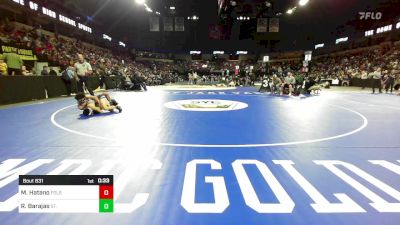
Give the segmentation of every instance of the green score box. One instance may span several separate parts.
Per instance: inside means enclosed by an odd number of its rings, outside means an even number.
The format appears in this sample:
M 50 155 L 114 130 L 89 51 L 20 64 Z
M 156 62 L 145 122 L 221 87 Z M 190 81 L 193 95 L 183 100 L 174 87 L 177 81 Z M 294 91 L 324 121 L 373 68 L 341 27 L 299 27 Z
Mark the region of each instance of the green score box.
M 99 212 L 102 213 L 109 213 L 113 212 L 114 204 L 114 203 L 113 199 L 100 199 L 99 204 Z

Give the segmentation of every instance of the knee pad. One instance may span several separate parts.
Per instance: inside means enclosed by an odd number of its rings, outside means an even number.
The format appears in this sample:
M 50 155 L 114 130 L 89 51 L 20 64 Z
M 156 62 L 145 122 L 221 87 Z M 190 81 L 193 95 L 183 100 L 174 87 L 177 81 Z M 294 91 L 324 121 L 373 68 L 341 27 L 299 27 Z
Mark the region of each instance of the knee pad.
M 92 116 L 93 114 L 93 110 L 92 110 L 88 108 L 83 110 L 83 115 L 88 116 Z
M 118 103 L 115 99 L 111 99 L 110 104 L 110 105 L 115 106 L 119 105 L 118 104 Z

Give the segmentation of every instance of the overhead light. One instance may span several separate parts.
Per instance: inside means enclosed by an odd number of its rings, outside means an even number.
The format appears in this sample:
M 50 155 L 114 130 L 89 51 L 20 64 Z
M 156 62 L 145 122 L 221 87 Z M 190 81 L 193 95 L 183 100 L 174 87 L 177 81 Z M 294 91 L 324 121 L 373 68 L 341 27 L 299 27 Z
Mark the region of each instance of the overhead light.
M 345 38 L 340 38 L 336 39 L 336 44 L 342 43 L 343 42 L 347 42 L 348 41 L 348 37 L 343 37 Z
M 192 19 L 190 18 L 192 17 L 187 17 L 188 20 Z
M 324 43 L 319 44 L 315 45 L 315 49 L 322 48 L 324 47 Z
M 299 3 L 300 6 L 304 6 L 310 1 L 308 0 L 300 0 Z
M 147 7 L 146 10 L 146 11 L 150 12 L 154 12 L 153 11 L 152 9 Z
M 312 51 L 305 51 L 304 56 L 305 54 L 305 58 L 304 61 L 310 62 L 312 59 Z
M 145 0 L 135 0 L 136 3 L 140 5 L 143 5 L 145 2 Z
M 270 7 L 273 5 L 268 1 L 266 1 L 265 4 L 265 6 L 269 8 Z
M 106 34 L 103 34 L 103 39 L 110 41 L 112 41 L 112 38 Z
M 294 13 L 294 12 L 297 8 L 298 7 L 294 7 L 292 8 L 286 11 L 288 12 L 285 13 L 289 14 L 289 15 Z
M 171 5 L 170 10 L 175 10 L 175 8 L 176 7 L 172 6 Z
M 235 7 L 237 4 L 237 2 L 233 0 L 230 1 L 231 6 Z

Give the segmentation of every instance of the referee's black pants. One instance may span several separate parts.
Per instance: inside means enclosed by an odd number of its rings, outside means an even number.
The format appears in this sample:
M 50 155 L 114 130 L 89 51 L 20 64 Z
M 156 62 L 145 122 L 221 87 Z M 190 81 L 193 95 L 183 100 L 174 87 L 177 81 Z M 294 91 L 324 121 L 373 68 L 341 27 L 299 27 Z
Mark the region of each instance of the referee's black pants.
M 381 79 L 372 79 L 372 89 L 374 94 L 375 92 L 375 88 L 378 88 L 379 89 L 379 93 L 382 93 L 382 88 Z
M 90 94 L 94 96 L 94 92 L 93 91 L 88 83 L 88 78 L 85 76 L 80 76 L 78 75 L 79 80 L 78 85 L 78 92 L 80 92 L 84 93 L 83 83 L 84 84 L 85 84 L 86 89 L 88 90 Z

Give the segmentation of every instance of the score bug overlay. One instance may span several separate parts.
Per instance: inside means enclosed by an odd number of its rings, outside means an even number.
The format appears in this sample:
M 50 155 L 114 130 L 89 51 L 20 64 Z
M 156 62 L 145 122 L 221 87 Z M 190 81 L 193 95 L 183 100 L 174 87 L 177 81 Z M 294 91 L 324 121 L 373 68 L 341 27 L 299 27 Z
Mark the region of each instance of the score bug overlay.
M 19 178 L 19 200 L 18 204 L 20 213 L 112 213 L 114 208 L 113 192 L 113 175 L 26 175 L 21 175 Z

